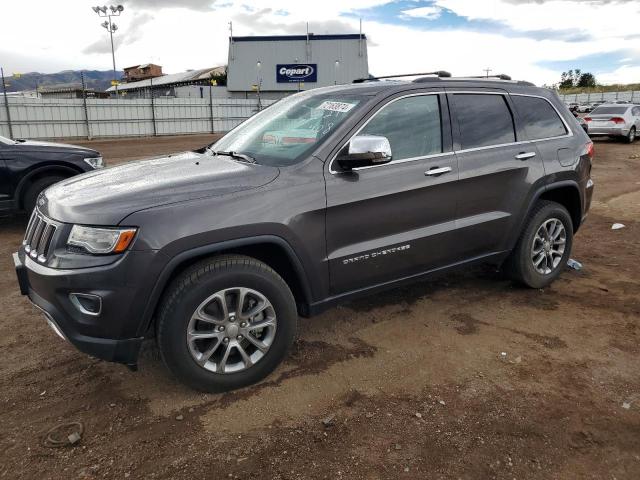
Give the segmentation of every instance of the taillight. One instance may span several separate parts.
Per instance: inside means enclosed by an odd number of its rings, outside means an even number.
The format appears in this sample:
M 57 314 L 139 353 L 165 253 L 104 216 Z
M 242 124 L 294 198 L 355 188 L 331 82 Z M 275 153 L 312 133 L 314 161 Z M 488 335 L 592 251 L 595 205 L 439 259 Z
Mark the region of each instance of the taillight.
M 594 146 L 593 142 L 590 142 L 586 144 L 586 153 L 590 159 L 593 159 L 594 153 Z
M 587 122 L 593 121 L 592 120 L 592 118 L 587 116 L 588 117 L 584 117 L 584 121 Z
M 608 121 L 610 121 L 616 124 L 621 124 L 625 123 L 625 120 L 623 118 L 619 117 L 613 117 Z

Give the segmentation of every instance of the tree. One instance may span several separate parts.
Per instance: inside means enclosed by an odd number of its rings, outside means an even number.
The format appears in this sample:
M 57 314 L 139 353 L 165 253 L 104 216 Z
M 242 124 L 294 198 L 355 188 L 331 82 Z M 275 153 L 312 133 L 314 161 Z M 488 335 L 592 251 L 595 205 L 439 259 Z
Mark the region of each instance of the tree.
M 596 79 L 594 75 L 591 73 L 586 72 L 581 75 L 578 81 L 577 87 L 596 87 L 597 85 Z
M 573 70 L 571 69 L 565 72 L 562 72 L 561 76 L 561 80 L 558 86 L 561 89 L 566 89 L 574 87 L 593 87 L 598 86 L 594 75 L 588 72 L 582 73 L 581 69 L 577 69 Z

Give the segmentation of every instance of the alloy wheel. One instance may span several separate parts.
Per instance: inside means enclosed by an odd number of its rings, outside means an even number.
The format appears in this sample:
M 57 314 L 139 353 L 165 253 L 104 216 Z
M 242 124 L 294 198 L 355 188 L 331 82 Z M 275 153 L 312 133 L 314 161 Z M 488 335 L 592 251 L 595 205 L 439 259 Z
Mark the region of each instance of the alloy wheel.
M 192 315 L 187 328 L 186 339 L 191 356 L 200 367 L 215 373 L 227 374 L 246 370 L 264 358 L 274 341 L 277 323 L 275 311 L 272 305 L 265 295 L 255 290 L 242 287 L 232 287 L 217 292 L 207 298 L 200 304 Z
M 558 218 L 551 218 L 542 223 L 535 234 L 531 250 L 531 259 L 534 267 L 537 272 L 544 275 L 548 275 L 556 269 L 560 263 L 564 254 L 566 245 L 567 235 L 564 224 Z

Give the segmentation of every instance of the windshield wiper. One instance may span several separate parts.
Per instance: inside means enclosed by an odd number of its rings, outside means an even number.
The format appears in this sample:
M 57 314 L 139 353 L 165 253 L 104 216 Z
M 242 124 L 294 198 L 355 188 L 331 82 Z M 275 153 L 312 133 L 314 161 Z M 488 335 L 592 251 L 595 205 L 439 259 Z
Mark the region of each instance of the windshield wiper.
M 231 151 L 213 151 L 211 152 L 215 155 L 219 155 L 228 156 L 250 163 L 255 164 L 256 162 L 254 158 L 248 155 L 237 152 Z

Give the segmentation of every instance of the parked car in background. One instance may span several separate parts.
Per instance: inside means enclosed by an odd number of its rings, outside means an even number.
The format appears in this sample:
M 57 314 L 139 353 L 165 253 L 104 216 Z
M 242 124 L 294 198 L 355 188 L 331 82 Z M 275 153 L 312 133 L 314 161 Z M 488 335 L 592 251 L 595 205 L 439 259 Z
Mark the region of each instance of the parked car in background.
M 588 125 L 584 118 L 580 117 L 578 113 L 576 111 L 572 111 L 572 113 L 580 125 L 587 134 L 588 132 Z
M 571 102 L 567 105 L 570 111 L 573 112 L 577 110 L 579 106 L 579 103 L 573 102 Z
M 589 124 L 588 132 L 590 136 L 605 136 L 623 138 L 629 143 L 633 143 L 640 128 L 640 106 L 636 105 L 604 104 L 595 109 L 587 116 L 583 119 Z
M 591 104 L 583 103 L 584 104 L 580 104 L 576 109 L 577 112 L 580 113 L 587 113 L 591 111 L 593 107 L 592 106 Z
M 43 190 L 57 182 L 78 174 L 104 167 L 104 162 L 100 153 L 92 149 L 73 145 L 27 140 L 11 140 L 0 136 L 0 213 L 6 213 L 24 210 L 28 212 L 32 211 L 39 195 Z

